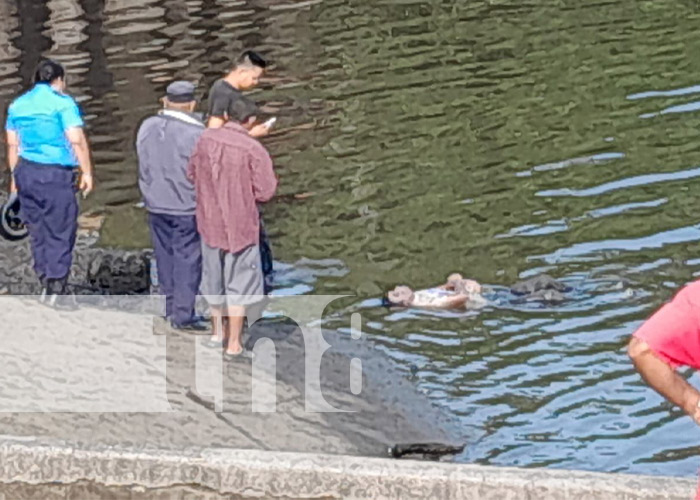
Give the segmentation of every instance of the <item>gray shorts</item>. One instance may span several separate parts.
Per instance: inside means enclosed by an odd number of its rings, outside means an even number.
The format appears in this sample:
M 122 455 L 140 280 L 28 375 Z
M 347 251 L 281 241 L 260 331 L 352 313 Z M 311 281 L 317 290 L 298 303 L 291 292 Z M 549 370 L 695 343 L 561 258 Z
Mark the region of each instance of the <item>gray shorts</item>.
M 260 301 L 264 293 L 259 246 L 254 245 L 234 254 L 216 248 L 212 248 L 202 241 L 202 273 L 201 294 L 205 295 L 208 303 L 215 306 L 223 306 L 225 298 L 228 305 L 250 305 Z

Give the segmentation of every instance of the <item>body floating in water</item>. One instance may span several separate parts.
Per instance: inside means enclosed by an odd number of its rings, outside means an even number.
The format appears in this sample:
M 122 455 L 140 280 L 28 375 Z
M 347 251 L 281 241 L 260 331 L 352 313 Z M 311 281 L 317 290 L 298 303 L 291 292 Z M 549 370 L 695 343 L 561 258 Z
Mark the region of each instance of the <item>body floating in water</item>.
M 482 294 L 483 290 L 481 285 L 474 280 L 466 279 L 460 274 L 454 273 L 449 276 L 444 284 L 432 288 L 415 291 L 409 287 L 404 285 L 398 286 L 388 293 L 386 299 L 387 305 L 406 307 L 437 309 L 449 309 L 484 306 L 489 302 Z M 548 275 L 544 274 L 516 283 L 511 289 L 511 293 L 517 296 L 520 301 L 561 302 L 566 299 L 564 293 L 568 290 L 567 286 Z

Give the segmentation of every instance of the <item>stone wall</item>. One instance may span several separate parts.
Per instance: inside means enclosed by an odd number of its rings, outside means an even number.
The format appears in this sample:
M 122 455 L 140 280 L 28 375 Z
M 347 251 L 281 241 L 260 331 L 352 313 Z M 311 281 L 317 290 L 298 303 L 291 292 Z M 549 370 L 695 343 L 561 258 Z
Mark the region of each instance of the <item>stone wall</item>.
M 11 490 L 13 500 L 19 500 L 28 492 L 40 490 L 46 499 L 53 492 L 69 491 L 68 487 L 87 488 L 105 498 L 155 498 L 170 491 L 173 498 L 179 498 L 189 491 L 188 498 L 345 499 L 443 499 L 476 500 L 537 499 L 576 500 L 580 499 L 623 500 L 660 499 L 687 500 L 693 496 L 695 480 L 681 478 L 653 477 L 537 469 L 521 469 L 329 455 L 226 449 L 185 450 L 176 452 L 101 448 L 76 448 L 54 444 L 11 440 L 0 443 L 0 499 Z

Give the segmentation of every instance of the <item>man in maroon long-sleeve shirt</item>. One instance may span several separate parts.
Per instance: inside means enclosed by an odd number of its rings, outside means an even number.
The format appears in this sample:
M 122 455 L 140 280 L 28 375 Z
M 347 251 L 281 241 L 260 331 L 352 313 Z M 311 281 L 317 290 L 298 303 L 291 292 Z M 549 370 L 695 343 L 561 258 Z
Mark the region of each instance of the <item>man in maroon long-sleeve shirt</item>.
M 263 277 L 260 265 L 259 238 L 259 215 L 257 204 L 270 200 L 276 191 L 277 181 L 270 156 L 262 144 L 247 133 L 255 123 L 256 106 L 249 101 L 240 100 L 240 123 L 229 121 L 221 128 L 205 130 L 198 141 L 188 167 L 188 176 L 195 186 L 197 202 L 196 211 L 197 226 L 202 239 L 203 275 L 201 288 L 212 309 L 213 331 L 212 343 L 227 344 L 226 354 L 232 357 L 244 353 L 241 335 L 246 306 L 258 301 L 263 293 Z

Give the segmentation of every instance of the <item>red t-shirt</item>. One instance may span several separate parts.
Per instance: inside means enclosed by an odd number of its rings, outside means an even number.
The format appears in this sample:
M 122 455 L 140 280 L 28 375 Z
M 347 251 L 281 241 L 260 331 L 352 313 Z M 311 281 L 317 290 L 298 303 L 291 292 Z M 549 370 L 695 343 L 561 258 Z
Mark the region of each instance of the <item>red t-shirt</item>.
M 668 303 L 663 306 L 653 315 L 634 333 L 635 337 L 647 343 L 657 356 L 675 368 L 682 366 L 689 366 L 700 371 L 700 279 L 686 286 Z

